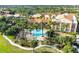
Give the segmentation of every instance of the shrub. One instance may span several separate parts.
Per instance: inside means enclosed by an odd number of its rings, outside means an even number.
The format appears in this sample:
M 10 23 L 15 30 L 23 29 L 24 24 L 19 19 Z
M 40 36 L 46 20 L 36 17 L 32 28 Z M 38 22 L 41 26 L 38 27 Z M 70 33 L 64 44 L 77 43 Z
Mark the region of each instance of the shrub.
M 75 48 L 69 43 L 67 45 L 66 44 L 62 50 L 66 53 L 68 53 L 75 52 Z
M 78 34 L 75 32 L 68 32 L 68 34 L 74 35 Z

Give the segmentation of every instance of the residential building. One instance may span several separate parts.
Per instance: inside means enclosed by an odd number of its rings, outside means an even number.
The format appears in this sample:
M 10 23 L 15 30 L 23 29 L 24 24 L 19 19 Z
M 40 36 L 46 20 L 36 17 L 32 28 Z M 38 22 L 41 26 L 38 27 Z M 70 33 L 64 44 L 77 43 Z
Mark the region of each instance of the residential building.
M 69 32 L 76 32 L 77 26 L 77 20 L 75 14 L 71 13 L 66 13 L 62 14 L 58 13 L 59 14 L 52 14 L 51 16 L 48 14 L 42 14 L 44 15 L 40 14 L 37 14 L 31 15 L 31 21 L 40 23 L 41 22 L 47 22 L 51 20 L 52 21 L 52 25 L 50 25 L 52 29 L 56 31 Z
M 55 23 L 51 26 L 54 30 L 67 32 L 76 32 L 77 26 L 77 20 L 75 15 L 70 13 L 63 13 L 65 14 L 60 14 L 55 16 L 54 14 L 52 17 L 52 22 Z

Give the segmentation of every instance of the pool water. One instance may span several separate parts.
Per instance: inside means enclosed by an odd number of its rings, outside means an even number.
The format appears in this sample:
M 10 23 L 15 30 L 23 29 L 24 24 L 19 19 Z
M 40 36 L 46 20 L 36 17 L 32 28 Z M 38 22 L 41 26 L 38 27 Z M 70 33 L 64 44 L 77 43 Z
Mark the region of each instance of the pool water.
M 46 30 L 41 31 L 43 30 L 42 29 L 38 29 L 36 30 L 32 30 L 32 35 L 38 37 L 44 35 L 42 36 L 46 36 Z M 42 33 L 43 31 L 43 35 Z

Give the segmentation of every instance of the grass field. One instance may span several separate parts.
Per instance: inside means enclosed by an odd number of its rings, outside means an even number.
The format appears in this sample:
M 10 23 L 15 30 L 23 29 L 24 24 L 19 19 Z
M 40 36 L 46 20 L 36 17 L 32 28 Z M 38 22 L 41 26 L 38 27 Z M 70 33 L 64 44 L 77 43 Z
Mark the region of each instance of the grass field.
M 49 47 L 45 46 L 43 47 L 41 47 L 35 50 L 37 53 L 61 53 L 59 51 L 54 48 Z
M 24 50 L 17 47 L 11 45 L 8 41 L 4 39 L 2 35 L 0 33 L 0 53 L 31 53 L 33 51 L 28 50 Z

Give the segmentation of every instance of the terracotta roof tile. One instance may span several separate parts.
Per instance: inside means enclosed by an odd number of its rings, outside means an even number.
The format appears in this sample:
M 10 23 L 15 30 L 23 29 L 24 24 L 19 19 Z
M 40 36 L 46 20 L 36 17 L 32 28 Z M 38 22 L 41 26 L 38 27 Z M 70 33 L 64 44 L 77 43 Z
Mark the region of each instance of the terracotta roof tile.
M 72 21 L 73 15 L 71 14 L 68 15 L 64 17 L 70 21 Z

